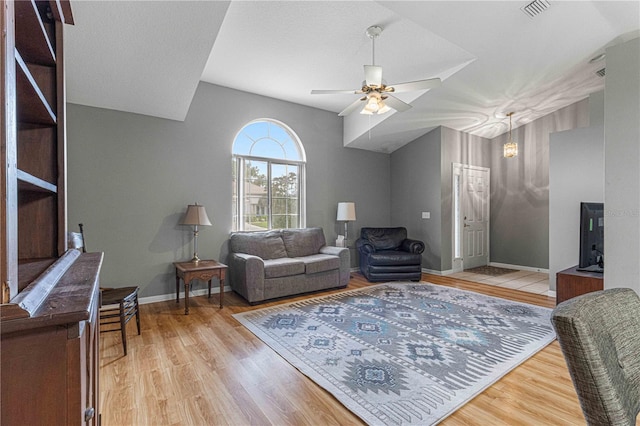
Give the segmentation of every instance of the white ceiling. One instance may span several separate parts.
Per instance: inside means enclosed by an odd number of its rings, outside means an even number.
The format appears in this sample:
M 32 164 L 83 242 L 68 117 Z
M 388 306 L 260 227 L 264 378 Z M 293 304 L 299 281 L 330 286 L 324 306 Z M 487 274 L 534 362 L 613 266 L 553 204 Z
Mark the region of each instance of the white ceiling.
M 364 32 L 371 25 L 380 25 L 385 29 L 376 43 L 376 64 L 383 67 L 385 81 L 395 83 L 437 77 L 443 80 L 442 86 L 431 90 L 397 95 L 414 106 L 408 112 L 369 116 L 353 113 L 344 120 L 344 146 L 389 153 L 439 125 L 491 138 L 509 130 L 505 112 L 514 111 L 514 128 L 603 89 L 605 80 L 594 73 L 605 66 L 605 61 L 588 62 L 607 46 L 637 36 L 640 30 L 640 1 L 550 1 L 551 8 L 532 19 L 519 9 L 528 1 L 400 1 L 376 2 L 367 0 L 346 2 L 326 1 L 201 1 L 189 2 L 151 1 L 80 1 L 72 3 L 76 26 L 68 28 L 66 38 L 67 97 L 69 102 L 180 120 L 184 120 L 199 80 L 332 111 L 337 113 L 358 98 L 354 95 L 310 95 L 312 89 L 359 89 L 365 64 L 371 64 L 371 41 Z
M 137 113 L 176 120 L 184 120 L 204 67 L 225 15 L 229 3 L 217 1 L 180 2 L 160 1 L 98 1 L 91 0 L 71 2 L 75 25 L 65 27 L 65 68 L 67 80 L 67 102 Z

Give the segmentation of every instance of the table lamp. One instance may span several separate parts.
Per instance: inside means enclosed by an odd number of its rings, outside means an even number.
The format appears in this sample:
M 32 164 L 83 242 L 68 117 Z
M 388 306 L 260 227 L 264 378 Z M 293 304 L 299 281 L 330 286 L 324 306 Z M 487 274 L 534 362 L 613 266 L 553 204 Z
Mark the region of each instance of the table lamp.
M 196 204 L 192 205 L 188 205 L 187 211 L 181 223 L 183 225 L 189 225 L 194 226 L 194 256 L 190 261 L 196 263 L 200 261 L 200 260 L 197 254 L 198 247 L 197 243 L 198 233 L 198 226 L 211 226 L 212 224 L 209 219 L 206 213 L 204 206 Z
M 337 212 L 337 221 L 344 221 L 345 233 L 345 247 L 348 247 L 348 222 L 356 220 L 355 206 L 355 202 L 339 202 Z

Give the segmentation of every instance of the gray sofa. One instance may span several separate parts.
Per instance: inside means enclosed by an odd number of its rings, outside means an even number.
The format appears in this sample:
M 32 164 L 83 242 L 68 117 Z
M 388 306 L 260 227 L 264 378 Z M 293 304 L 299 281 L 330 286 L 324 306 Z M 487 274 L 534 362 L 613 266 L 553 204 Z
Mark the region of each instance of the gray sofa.
M 350 276 L 350 254 L 347 248 L 327 246 L 322 228 L 308 228 L 304 229 L 289 229 L 244 233 L 232 233 L 230 240 L 229 269 L 229 281 L 232 289 L 241 295 L 251 304 L 292 295 L 328 289 L 346 287 Z

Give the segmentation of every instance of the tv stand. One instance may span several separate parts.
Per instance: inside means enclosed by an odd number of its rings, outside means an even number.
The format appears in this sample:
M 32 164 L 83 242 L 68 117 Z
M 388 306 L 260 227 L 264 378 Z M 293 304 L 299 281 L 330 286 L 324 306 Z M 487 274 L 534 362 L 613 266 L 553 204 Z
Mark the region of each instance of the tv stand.
M 581 272 L 589 272 L 600 273 L 604 273 L 604 268 L 596 264 L 597 265 L 592 265 L 585 267 L 581 268 L 577 268 L 576 271 Z
M 571 298 L 594 291 L 603 290 L 604 286 L 604 278 L 602 273 L 578 271 L 578 265 L 556 273 L 556 305 Z

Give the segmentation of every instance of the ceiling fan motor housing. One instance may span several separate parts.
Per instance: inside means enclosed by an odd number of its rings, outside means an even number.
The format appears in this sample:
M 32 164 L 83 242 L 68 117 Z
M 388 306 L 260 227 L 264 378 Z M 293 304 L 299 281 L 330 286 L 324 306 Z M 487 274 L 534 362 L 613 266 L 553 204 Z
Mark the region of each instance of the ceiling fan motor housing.
M 379 26 L 374 26 L 367 27 L 366 33 L 369 38 L 374 39 L 378 37 L 379 37 L 383 30 L 383 28 Z

